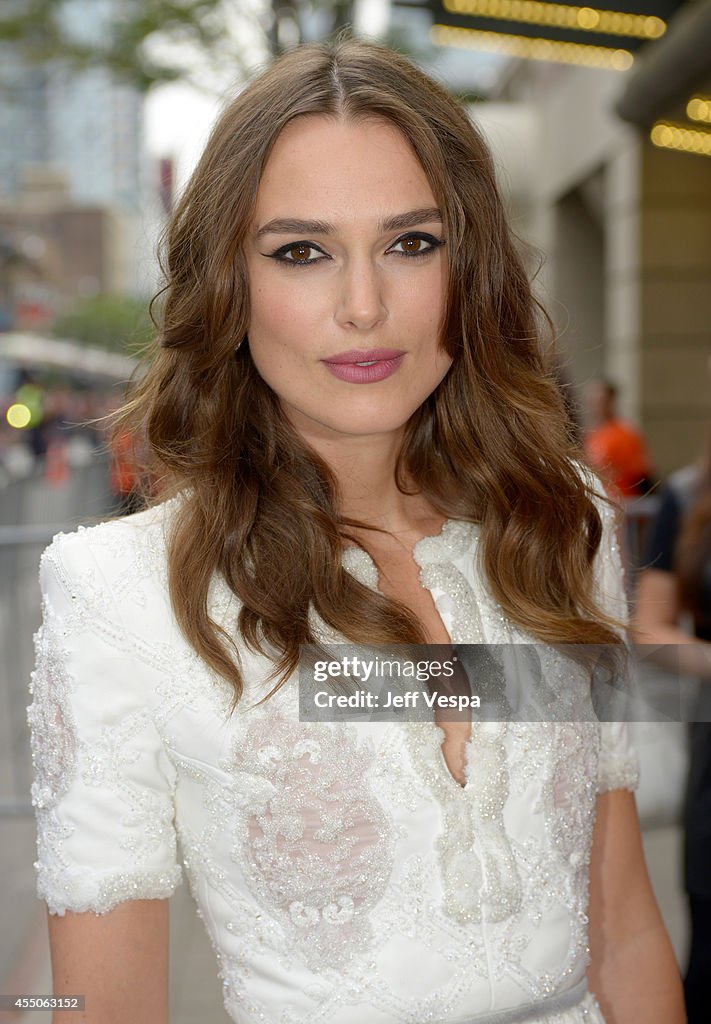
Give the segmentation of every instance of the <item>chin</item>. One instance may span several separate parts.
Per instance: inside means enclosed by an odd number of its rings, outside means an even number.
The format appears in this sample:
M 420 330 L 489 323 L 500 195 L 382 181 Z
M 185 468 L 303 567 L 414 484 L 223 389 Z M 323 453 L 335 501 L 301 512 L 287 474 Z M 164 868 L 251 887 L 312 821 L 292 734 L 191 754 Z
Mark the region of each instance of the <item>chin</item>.
M 413 412 L 411 411 L 402 416 L 393 416 L 392 409 L 379 413 L 361 414 L 356 416 L 311 420 L 311 427 L 317 432 L 325 431 L 331 434 L 343 437 L 361 437 L 395 433 L 403 430 Z M 301 421 L 293 423 L 301 433 L 307 434 L 312 431 Z

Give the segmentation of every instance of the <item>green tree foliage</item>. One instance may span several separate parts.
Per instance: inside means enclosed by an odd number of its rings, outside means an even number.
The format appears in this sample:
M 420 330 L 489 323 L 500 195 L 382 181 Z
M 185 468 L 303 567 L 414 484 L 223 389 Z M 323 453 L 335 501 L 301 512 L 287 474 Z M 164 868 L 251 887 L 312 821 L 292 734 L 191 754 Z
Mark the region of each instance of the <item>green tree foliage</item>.
M 125 354 L 136 354 L 144 349 L 154 332 L 148 309 L 147 301 L 120 295 L 99 295 L 78 301 L 55 321 L 53 331 L 56 336 L 76 341 L 87 345 Z
M 238 77 L 244 58 L 242 47 L 234 31 L 234 6 L 227 0 L 124 0 L 117 5 L 108 30 L 101 33 L 101 39 L 86 39 L 77 31 L 76 20 L 68 16 L 74 0 L 12 0 L 0 5 L 0 42 L 8 42 L 27 61 L 37 65 L 59 60 L 74 70 L 102 67 L 143 90 L 158 83 L 190 76 L 189 62 L 201 57 L 209 59 L 217 54 L 224 60 L 226 47 L 234 63 L 234 77 Z
M 0 45 L 7 42 L 22 59 L 37 65 L 60 62 L 74 70 L 101 67 L 145 91 L 157 84 L 179 78 L 204 80 L 205 68 L 222 68 L 231 81 L 246 76 L 258 50 L 274 53 L 309 38 L 316 18 L 322 38 L 343 30 L 353 21 L 353 0 L 275 0 L 264 8 L 251 0 L 120 0 L 108 28 L 99 39 L 87 39 L 77 29 L 77 18 L 67 16 L 77 0 L 3 0 L 0 4 Z

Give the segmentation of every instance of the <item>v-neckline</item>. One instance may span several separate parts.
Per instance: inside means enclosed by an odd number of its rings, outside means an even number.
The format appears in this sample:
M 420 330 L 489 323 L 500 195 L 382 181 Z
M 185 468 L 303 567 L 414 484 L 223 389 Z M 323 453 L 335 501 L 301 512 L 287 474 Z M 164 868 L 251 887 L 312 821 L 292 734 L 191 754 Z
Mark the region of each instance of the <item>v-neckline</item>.
M 465 520 L 447 518 L 437 534 L 423 536 L 412 546 L 411 557 L 420 570 L 420 577 L 425 566 L 437 563 L 445 563 L 454 561 L 469 551 L 479 530 L 478 524 Z M 350 545 L 342 551 L 342 564 L 355 578 L 374 589 L 378 590 L 378 573 L 376 564 L 370 554 L 360 545 Z M 426 589 L 425 583 L 420 583 Z
M 477 524 L 463 520 L 447 519 L 437 534 L 424 536 L 413 545 L 411 556 L 418 569 L 420 586 L 429 592 L 434 610 L 448 639 L 448 643 L 453 647 L 458 640 L 452 636 L 455 620 L 448 626 L 433 594 L 433 588 L 426 583 L 427 568 L 440 564 L 452 563 L 472 550 L 479 528 Z M 342 560 L 344 568 L 363 584 L 380 593 L 378 568 L 372 556 L 362 547 L 354 545 L 344 548 Z M 470 762 L 473 722 L 470 721 L 469 737 L 464 744 L 462 770 L 464 781 L 460 782 L 447 761 L 444 750 L 447 732 L 436 719 L 432 722 L 438 738 L 440 768 L 449 784 L 456 791 L 465 794 L 469 785 L 468 776 Z

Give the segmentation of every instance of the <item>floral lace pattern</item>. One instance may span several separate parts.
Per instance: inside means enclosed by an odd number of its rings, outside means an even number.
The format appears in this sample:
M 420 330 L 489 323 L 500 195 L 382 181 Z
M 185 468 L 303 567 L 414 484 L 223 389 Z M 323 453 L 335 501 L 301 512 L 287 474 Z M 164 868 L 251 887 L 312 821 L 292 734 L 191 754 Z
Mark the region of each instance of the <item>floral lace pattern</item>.
M 35 635 L 36 665 L 31 677 L 30 691 L 34 699 L 27 712 L 31 733 L 31 744 L 34 773 L 31 795 L 38 819 L 38 893 L 53 905 L 54 893 L 63 886 L 62 872 L 65 867 L 61 853 L 63 840 L 71 833 L 68 826 L 63 824 L 56 812 L 57 804 L 66 791 L 75 768 L 77 737 L 69 700 L 71 680 L 66 670 L 64 653 L 62 649 L 60 627 L 53 621 L 52 612 L 45 597 L 43 601 L 43 624 Z
M 238 787 L 243 776 L 261 779 L 261 797 L 255 799 L 243 823 L 241 840 L 232 855 L 243 867 L 256 899 L 276 916 L 285 930 L 291 933 L 311 967 L 341 965 L 355 950 L 364 948 L 371 940 L 367 912 L 383 894 L 392 866 L 391 831 L 383 810 L 371 794 L 368 779 L 375 754 L 369 744 L 355 742 L 349 727 L 337 725 L 305 725 L 269 716 L 241 731 L 226 767 L 236 774 Z
M 59 627 L 52 620 L 52 611 L 45 597 L 43 604 L 43 624 L 35 635 L 36 666 L 31 677 L 30 692 L 34 699 L 28 710 L 28 719 L 32 732 L 32 749 L 35 776 L 32 788 L 33 805 L 42 812 L 52 807 L 66 790 L 67 782 L 73 771 L 76 758 L 76 731 L 68 699 L 71 681 L 66 671 Z

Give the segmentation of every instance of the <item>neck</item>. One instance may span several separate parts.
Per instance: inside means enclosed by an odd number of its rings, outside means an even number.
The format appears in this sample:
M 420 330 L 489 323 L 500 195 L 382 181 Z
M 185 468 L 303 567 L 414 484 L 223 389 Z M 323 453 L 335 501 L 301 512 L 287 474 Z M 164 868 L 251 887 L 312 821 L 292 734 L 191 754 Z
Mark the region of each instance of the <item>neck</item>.
M 340 499 L 340 512 L 343 518 L 360 521 L 391 533 L 400 533 L 418 529 L 424 517 L 432 519 L 434 510 L 420 494 L 403 494 L 395 484 L 395 469 L 405 430 L 385 434 L 332 439 L 321 437 L 306 437 L 307 442 L 326 462 L 337 479 Z

